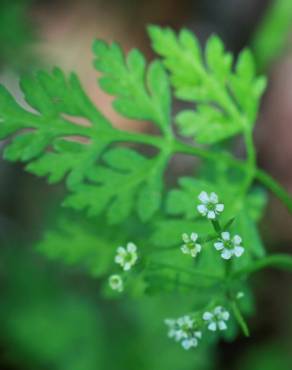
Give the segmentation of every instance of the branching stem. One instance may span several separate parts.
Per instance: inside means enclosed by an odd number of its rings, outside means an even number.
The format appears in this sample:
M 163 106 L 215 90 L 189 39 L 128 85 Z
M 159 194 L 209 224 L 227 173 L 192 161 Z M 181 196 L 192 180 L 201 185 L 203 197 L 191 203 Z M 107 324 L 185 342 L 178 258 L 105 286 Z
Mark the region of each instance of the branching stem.
M 144 144 L 156 147 L 161 150 L 167 146 L 172 153 L 182 153 L 198 157 L 202 159 L 214 161 L 224 161 L 233 167 L 243 171 L 247 174 L 249 182 L 250 184 L 254 179 L 260 182 L 284 203 L 291 214 L 292 212 L 292 197 L 280 184 L 264 171 L 255 166 L 255 154 L 253 146 L 250 141 L 253 137 L 246 138 L 247 142 L 247 149 L 249 158 L 246 162 L 236 158 L 227 152 L 219 152 L 187 144 L 177 139 L 166 139 L 162 137 L 149 135 L 148 134 L 134 133 L 120 130 L 116 136 L 116 141 L 124 141 Z M 252 162 L 254 166 L 250 166 Z

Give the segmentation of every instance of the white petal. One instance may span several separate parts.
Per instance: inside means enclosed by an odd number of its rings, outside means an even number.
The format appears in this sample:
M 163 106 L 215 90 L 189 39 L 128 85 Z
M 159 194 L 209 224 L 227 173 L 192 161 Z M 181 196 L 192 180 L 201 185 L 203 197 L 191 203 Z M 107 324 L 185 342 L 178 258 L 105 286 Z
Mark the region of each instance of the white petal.
M 193 326 L 193 321 L 189 316 L 185 316 L 184 319 L 186 325 L 190 328 Z
M 126 252 L 125 248 L 121 246 L 120 245 L 117 249 L 117 253 L 120 254 L 124 255 Z
M 197 253 L 201 252 L 202 248 L 203 247 L 199 244 L 195 244 L 195 246 Z
M 221 315 L 222 319 L 226 321 L 229 320 L 230 315 L 228 311 L 225 310 Z
M 164 322 L 167 326 L 174 326 L 176 321 L 173 319 L 165 319 Z
M 214 310 L 215 315 L 220 315 L 222 312 L 222 308 L 223 310 L 222 306 L 216 306 Z
M 209 201 L 215 204 L 218 203 L 218 195 L 216 193 L 212 192 L 210 195 L 209 199 L 211 200 Z
M 130 252 L 136 252 L 137 248 L 135 244 L 131 242 L 130 241 L 127 245 L 127 251 Z
M 208 212 L 207 217 L 209 219 L 215 219 L 216 218 L 216 214 L 215 211 L 212 210 Z
M 198 252 L 196 249 L 197 248 L 193 248 L 190 252 L 191 256 L 194 258 L 197 256 Z
M 228 232 L 222 232 L 221 235 L 222 239 L 227 241 L 230 240 L 230 233 Z
M 199 212 L 200 213 L 203 215 L 206 215 L 208 211 L 207 207 L 203 204 L 200 205 L 199 206 L 198 204 L 197 209 Z
M 187 338 L 189 339 L 185 339 L 182 343 L 183 348 L 187 350 L 192 347 L 197 347 L 198 343 L 198 340 L 195 338 Z
M 226 325 L 225 321 L 219 321 L 218 324 L 219 329 L 222 330 L 226 330 L 227 329 L 227 325 Z
M 137 253 L 131 253 L 131 259 L 132 257 L 131 263 L 134 264 L 135 264 L 138 258 Z
M 215 210 L 218 212 L 222 212 L 224 209 L 224 204 L 218 204 L 215 206 Z
M 234 245 L 240 245 L 242 241 L 241 237 L 239 235 L 235 235 L 233 238 L 233 241 Z
M 202 337 L 202 332 L 201 331 L 198 331 L 194 332 L 194 334 L 197 338 L 201 339 Z
M 212 322 L 208 325 L 208 329 L 211 331 L 216 331 L 217 327 L 216 321 L 215 323 L 214 321 Z
M 182 330 L 177 330 L 176 333 L 175 339 L 176 341 L 180 341 L 182 339 L 187 338 L 187 334 Z
M 131 264 L 130 262 L 126 262 L 123 267 L 124 271 L 126 271 L 130 270 L 132 265 Z
M 198 238 L 198 234 L 193 232 L 192 234 L 191 232 L 191 240 L 195 242 L 196 242 L 196 241 Z
M 233 251 L 234 251 L 234 255 L 237 257 L 240 257 L 244 252 L 244 248 L 241 246 L 236 246 Z
M 190 252 L 189 248 L 185 245 L 182 245 L 181 248 L 182 253 L 187 254 L 191 253 Z
M 181 342 L 183 343 L 181 343 L 183 348 L 187 350 L 191 348 L 192 345 L 190 340 L 188 339 L 186 339 Z
M 182 239 L 185 243 L 189 243 L 190 239 L 187 233 L 183 233 L 182 235 Z
M 123 263 L 123 257 L 119 255 L 115 256 L 115 257 L 114 261 L 119 264 Z
M 209 320 L 213 319 L 213 314 L 209 312 L 204 312 L 203 316 L 203 320 L 209 321 Z
M 221 250 L 225 247 L 224 246 L 223 242 L 218 242 L 214 243 L 214 246 L 216 250 Z
M 184 324 L 184 317 L 181 317 L 177 319 L 177 323 L 180 327 L 181 326 Z
M 228 249 L 224 249 L 222 253 L 221 252 L 221 256 L 222 258 L 227 260 L 231 258 L 233 253 L 232 252 L 232 251 Z
M 171 338 L 175 337 L 176 335 L 176 330 L 174 329 L 170 329 L 168 332 L 168 337 Z
M 198 199 L 204 204 L 205 204 L 209 202 L 209 197 L 206 191 L 203 191 L 199 194 Z

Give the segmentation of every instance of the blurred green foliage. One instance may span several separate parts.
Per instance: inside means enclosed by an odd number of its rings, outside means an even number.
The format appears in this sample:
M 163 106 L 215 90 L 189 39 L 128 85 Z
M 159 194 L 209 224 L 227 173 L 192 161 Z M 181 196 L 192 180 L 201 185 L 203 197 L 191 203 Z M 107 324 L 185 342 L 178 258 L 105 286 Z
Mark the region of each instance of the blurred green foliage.
M 170 351 L 169 341 L 165 335 L 163 320 L 166 312 L 177 314 L 187 303 L 187 299 L 181 295 L 156 298 L 145 298 L 141 301 L 117 300 L 106 302 L 98 295 L 98 281 L 85 279 L 78 275 L 66 274 L 52 265 L 48 265 L 27 250 L 12 249 L 8 252 L 2 249 L 1 256 L 1 295 L 0 318 L 1 327 L 0 344 L 6 347 L 5 362 L 19 366 L 23 369 L 78 370 L 94 370 L 98 369 L 121 370 L 164 370 L 191 369 L 209 370 L 213 369 L 214 359 L 210 358 L 210 349 L 203 346 L 195 353 L 186 353 L 174 344 Z M 175 305 L 178 299 L 181 305 Z
M 28 64 L 32 62 L 32 51 L 30 47 L 31 42 L 35 39 L 35 35 L 36 33 L 28 14 L 29 8 L 33 2 L 33 0 L 1 0 L 0 5 L 0 67 L 5 65 L 20 70 L 27 70 Z
M 260 70 L 264 70 L 268 68 L 271 63 L 276 60 L 285 49 L 285 46 L 288 46 L 288 38 L 292 28 L 292 2 L 289 0 L 273 0 L 270 6 L 264 15 L 262 20 L 252 40 L 252 46 L 256 59 L 257 65 Z

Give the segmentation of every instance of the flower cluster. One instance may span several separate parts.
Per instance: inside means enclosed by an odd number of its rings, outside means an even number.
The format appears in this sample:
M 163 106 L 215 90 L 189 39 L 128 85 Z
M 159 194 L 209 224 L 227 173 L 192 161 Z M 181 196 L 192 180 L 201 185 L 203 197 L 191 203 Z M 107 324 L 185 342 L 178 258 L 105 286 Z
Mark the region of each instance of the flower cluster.
M 242 240 L 240 236 L 238 235 L 234 235 L 232 239 L 231 236 L 229 232 L 223 232 L 221 233 L 221 237 L 214 245 L 215 249 L 221 252 L 221 256 L 222 258 L 227 260 L 234 256 L 236 257 L 240 257 L 244 252 L 244 248 L 241 244 Z
M 200 253 L 202 248 L 200 244 L 197 243 L 198 236 L 199 235 L 193 232 L 191 235 L 185 234 L 187 233 L 182 234 L 182 239 L 184 243 L 181 247 L 181 251 L 185 254 L 188 254 L 195 258 L 196 257 L 198 253 Z
M 230 317 L 230 313 L 226 309 L 221 306 L 216 306 L 213 310 L 209 311 L 203 312 L 198 320 L 189 315 L 183 316 L 177 319 L 166 319 L 165 323 L 168 327 L 168 334 L 169 338 L 173 338 L 176 342 L 180 342 L 183 348 L 187 350 L 191 348 L 197 347 L 202 336 L 204 328 L 210 331 L 214 332 L 218 330 L 222 331 L 227 329 L 227 322 Z
M 182 347 L 187 350 L 193 347 L 197 347 L 200 339 L 202 338 L 202 332 L 198 328 L 195 320 L 189 316 L 185 315 L 177 319 L 165 319 L 165 324 L 169 327 L 168 336 L 176 341 L 181 343 Z
M 219 228 L 219 238 L 214 244 L 215 249 L 221 252 L 221 257 L 226 260 L 230 259 L 234 256 L 239 258 L 244 252 L 244 248 L 241 244 L 242 240 L 239 235 L 234 235 L 232 238 L 228 231 L 222 231 L 220 234 L 220 226 L 217 220 L 217 224 L 216 231 L 218 234 L 218 226 Z M 224 210 L 224 204 L 219 203 L 218 195 L 212 191 L 209 195 L 206 191 L 202 191 L 198 197 L 202 204 L 198 205 L 197 210 L 204 216 L 205 216 L 212 221 L 215 222 L 216 217 Z M 202 246 L 198 242 L 199 237 L 197 233 L 193 232 L 189 235 L 183 232 L 182 237 L 184 243 L 181 247 L 181 251 L 185 254 L 188 254 L 195 258 L 202 250 Z
M 121 266 L 124 271 L 129 271 L 136 262 L 138 258 L 137 252 L 137 248 L 135 244 L 131 242 L 128 242 L 126 248 L 120 245 L 117 249 L 116 255 L 114 261 Z M 116 274 L 109 276 L 109 286 L 114 290 L 118 292 L 122 292 L 124 288 L 124 284 L 123 280 L 121 276 L 117 274 Z
M 203 191 L 199 194 L 198 199 L 202 202 L 197 207 L 198 212 L 209 219 L 212 220 L 216 219 L 216 218 L 224 209 L 224 204 L 220 203 L 219 202 L 218 195 L 212 191 L 209 195 L 206 191 Z

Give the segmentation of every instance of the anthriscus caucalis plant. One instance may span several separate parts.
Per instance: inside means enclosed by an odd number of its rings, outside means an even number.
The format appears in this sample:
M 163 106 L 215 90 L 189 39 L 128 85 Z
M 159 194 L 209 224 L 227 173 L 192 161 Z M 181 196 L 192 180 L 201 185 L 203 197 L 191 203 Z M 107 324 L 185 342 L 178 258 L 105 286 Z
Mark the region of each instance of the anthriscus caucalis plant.
M 165 320 L 170 336 L 186 349 L 196 347 L 203 341 L 221 335 L 233 338 L 239 327 L 246 336 L 250 335 L 246 319 L 251 312 L 252 296 L 247 280 L 252 273 L 269 266 L 292 270 L 292 257 L 284 254 L 267 255 L 256 226 L 264 211 L 267 190 L 273 192 L 292 212 L 292 199 L 280 185 L 266 173 L 257 167 L 253 133 L 262 95 L 266 87 L 266 77 L 257 76 L 252 53 L 244 49 L 236 59 L 226 51 L 220 37 L 210 36 L 203 50 L 194 34 L 184 29 L 177 34 L 170 29 L 150 26 L 149 33 L 153 49 L 159 58 L 148 64 L 140 51 L 135 49 L 125 55 L 118 44 L 97 40 L 93 42 L 94 65 L 97 71 L 100 88 L 113 97 L 113 109 L 122 116 L 137 121 L 137 130 L 129 131 L 117 128 L 93 103 L 84 91 L 76 74 L 65 75 L 59 68 L 47 73 L 43 71 L 21 79 L 20 86 L 28 107 L 23 107 L 2 85 L 0 91 L 0 136 L 5 140 L 4 159 L 23 162 L 27 171 L 38 176 L 46 177 L 49 183 L 65 182 L 68 191 L 62 205 L 75 210 L 61 215 L 55 228 L 46 232 L 36 248 L 47 257 L 82 267 L 95 277 L 105 282 L 104 292 L 108 296 L 152 294 L 187 294 L 189 300 L 188 307 L 171 307 L 164 317 L 174 317 Z M 171 160 L 178 153 L 201 160 L 190 163 L 190 175 L 176 178 L 176 185 L 166 185 L 165 172 L 172 169 Z M 235 137 L 242 137 L 246 148 L 244 158 L 235 158 L 230 145 Z M 156 134 L 140 133 L 138 121 L 147 121 L 156 127 Z M 175 115 L 172 111 L 173 96 L 184 103 Z

